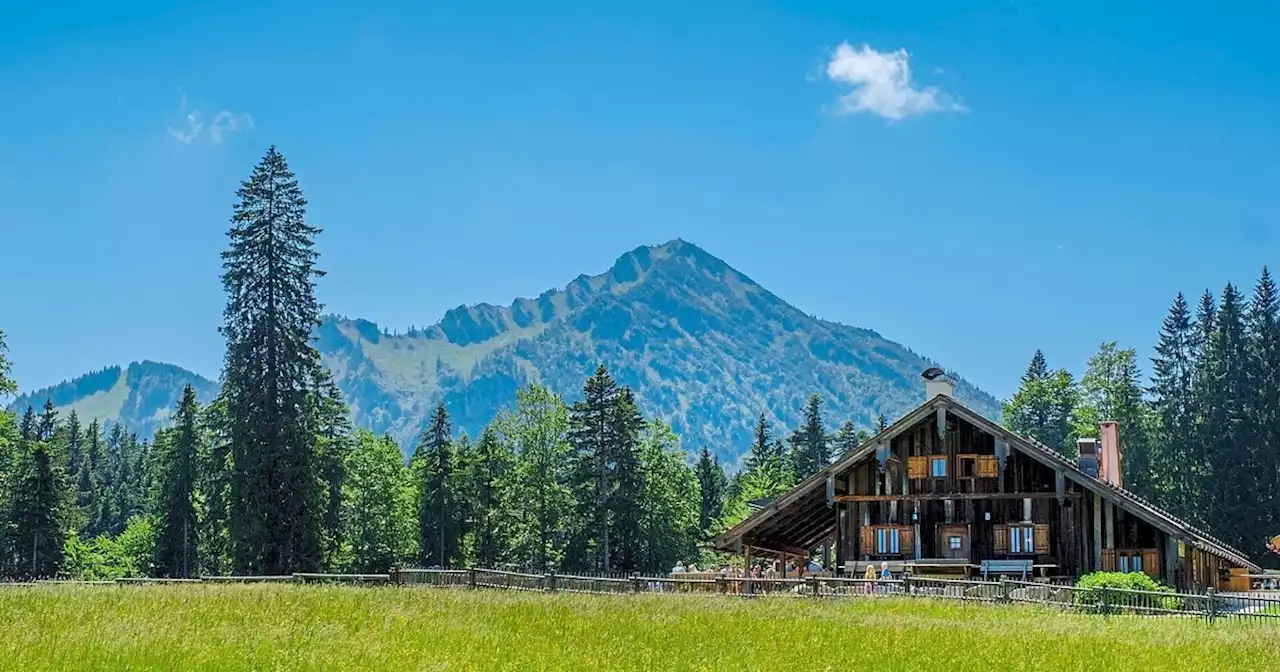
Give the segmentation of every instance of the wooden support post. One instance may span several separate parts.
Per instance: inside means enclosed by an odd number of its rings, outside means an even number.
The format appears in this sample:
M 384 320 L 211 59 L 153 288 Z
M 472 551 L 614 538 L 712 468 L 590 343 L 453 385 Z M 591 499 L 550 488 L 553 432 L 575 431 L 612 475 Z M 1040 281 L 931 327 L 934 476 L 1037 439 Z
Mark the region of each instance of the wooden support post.
M 1179 590 L 1183 587 L 1178 584 L 1177 569 L 1179 564 L 1178 549 L 1178 542 L 1175 536 L 1171 535 L 1165 535 L 1166 540 L 1164 552 L 1165 566 L 1165 579 L 1169 585 L 1174 587 Z
M 468 584 L 469 588 L 474 589 L 477 587 L 477 571 L 475 567 L 470 567 L 468 571 Z
M 1103 510 L 1102 499 L 1100 495 L 1095 492 L 1093 500 L 1093 571 L 1100 571 L 1102 568 L 1102 545 L 1103 533 L 1102 516 Z
M 1110 500 L 1104 500 L 1104 507 L 1105 539 L 1105 549 L 1115 549 L 1115 508 Z

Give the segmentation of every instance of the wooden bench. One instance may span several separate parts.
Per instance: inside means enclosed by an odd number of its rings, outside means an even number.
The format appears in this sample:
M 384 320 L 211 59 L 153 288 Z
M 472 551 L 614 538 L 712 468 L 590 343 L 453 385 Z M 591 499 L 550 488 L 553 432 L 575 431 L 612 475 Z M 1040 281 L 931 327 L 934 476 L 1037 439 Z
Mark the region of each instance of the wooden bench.
M 972 566 L 967 559 L 959 558 L 923 558 L 912 561 L 905 562 L 906 568 L 913 576 L 920 576 L 928 574 L 949 575 L 961 574 L 967 579 Z
M 862 578 L 868 565 L 874 567 L 878 578 L 881 570 L 881 561 L 848 561 L 845 565 L 845 573 L 852 578 Z M 906 570 L 907 563 L 903 561 L 883 561 L 887 562 L 889 571 L 896 576 L 901 574 Z
M 1017 574 L 1021 575 L 1021 579 L 1025 581 L 1028 574 L 1033 570 L 1033 560 L 983 560 L 981 564 L 982 579 L 986 580 L 989 574 L 1002 575 L 1010 575 Z

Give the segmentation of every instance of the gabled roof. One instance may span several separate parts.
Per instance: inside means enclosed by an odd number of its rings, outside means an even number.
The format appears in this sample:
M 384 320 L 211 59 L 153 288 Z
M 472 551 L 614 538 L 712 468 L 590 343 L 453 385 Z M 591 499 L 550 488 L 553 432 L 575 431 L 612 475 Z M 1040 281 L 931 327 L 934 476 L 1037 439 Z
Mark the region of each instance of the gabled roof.
M 915 409 L 886 429 L 826 467 L 803 481 L 713 540 L 715 547 L 728 550 L 735 547 L 746 533 L 772 518 L 792 504 L 825 488 L 827 480 L 873 453 L 878 445 L 885 443 L 942 408 L 993 436 L 1002 439 L 1011 447 L 1064 474 L 1068 478 L 1157 528 L 1187 543 L 1252 571 L 1262 570 L 1240 552 L 1205 532 L 1179 519 L 1129 491 L 1088 475 L 1079 469 L 1078 465 L 1040 442 L 1020 436 L 968 409 L 950 396 L 936 396 Z M 833 519 L 829 527 L 835 528 Z

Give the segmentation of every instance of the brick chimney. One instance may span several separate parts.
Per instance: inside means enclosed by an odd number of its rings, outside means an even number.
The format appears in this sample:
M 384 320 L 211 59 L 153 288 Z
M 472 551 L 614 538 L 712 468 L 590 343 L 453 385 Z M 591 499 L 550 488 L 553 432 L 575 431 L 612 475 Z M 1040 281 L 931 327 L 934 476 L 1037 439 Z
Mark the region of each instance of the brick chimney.
M 1123 479 L 1122 458 L 1118 430 L 1118 423 L 1114 421 L 1102 421 L 1099 427 L 1099 478 L 1119 488 L 1123 488 Z

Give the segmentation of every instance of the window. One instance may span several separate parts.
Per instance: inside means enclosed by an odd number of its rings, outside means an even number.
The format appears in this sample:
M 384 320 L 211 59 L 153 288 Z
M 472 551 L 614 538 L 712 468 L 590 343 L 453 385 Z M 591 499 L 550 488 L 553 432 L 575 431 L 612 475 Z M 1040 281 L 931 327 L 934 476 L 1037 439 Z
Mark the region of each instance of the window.
M 1009 547 L 1009 553 L 1017 554 L 1020 553 L 1035 553 L 1034 536 L 1034 528 L 1030 526 L 1011 526 L 1009 529 L 1010 540 Z
M 1126 573 L 1130 572 L 1130 566 L 1129 557 L 1125 555 L 1121 555 L 1119 558 L 1119 571 L 1122 573 Z
M 876 542 L 877 554 L 896 554 L 900 553 L 900 541 L 899 530 L 896 528 L 878 528 L 876 531 Z
M 958 536 L 950 536 L 948 542 L 950 550 L 962 550 L 962 538 Z
M 947 461 L 945 457 L 935 457 L 930 460 L 931 477 L 936 478 L 945 478 L 947 475 Z
M 958 476 L 961 478 L 974 478 L 978 476 L 977 461 L 977 455 L 962 455 L 957 457 Z

